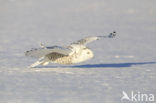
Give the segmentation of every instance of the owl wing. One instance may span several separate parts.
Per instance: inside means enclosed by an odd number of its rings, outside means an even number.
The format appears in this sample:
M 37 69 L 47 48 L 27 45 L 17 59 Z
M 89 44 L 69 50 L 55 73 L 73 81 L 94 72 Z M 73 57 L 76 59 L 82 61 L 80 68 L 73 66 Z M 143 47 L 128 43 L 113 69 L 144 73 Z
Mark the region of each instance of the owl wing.
M 109 34 L 110 35 L 102 36 L 97 36 L 87 37 L 83 39 L 79 40 L 77 42 L 71 43 L 74 44 L 83 45 L 87 45 L 87 44 L 96 40 L 98 40 L 104 38 L 114 38 L 116 36 L 116 32 L 115 31 Z
M 63 47 L 57 46 L 54 46 L 50 47 L 38 48 L 34 48 L 30 50 L 25 52 L 25 55 L 31 57 L 40 58 L 45 56 L 49 54 L 54 52 L 57 53 L 65 55 L 69 55 L 72 51 L 71 49 Z

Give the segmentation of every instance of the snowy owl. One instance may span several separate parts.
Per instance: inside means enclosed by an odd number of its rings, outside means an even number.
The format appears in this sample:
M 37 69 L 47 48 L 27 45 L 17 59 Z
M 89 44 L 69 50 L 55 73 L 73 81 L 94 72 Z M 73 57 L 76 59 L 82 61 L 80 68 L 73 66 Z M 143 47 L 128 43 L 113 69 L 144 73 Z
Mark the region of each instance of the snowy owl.
M 93 41 L 98 40 L 104 38 L 114 38 L 116 36 L 116 32 L 113 32 L 108 35 L 104 36 L 97 36 L 87 37 L 83 39 L 79 40 L 76 42 L 70 44 L 70 45 L 65 47 L 57 46 L 46 47 L 42 45 L 41 46 L 40 48 L 34 48 L 30 50 L 25 52 L 25 54 L 26 56 L 38 58 L 39 60 L 29 66 L 31 67 L 36 67 L 38 65 L 48 65 L 51 61 L 52 63 L 65 64 L 70 64 L 79 63 L 87 60 L 92 58 L 94 56 L 92 51 L 87 47 L 85 46 L 89 43 Z

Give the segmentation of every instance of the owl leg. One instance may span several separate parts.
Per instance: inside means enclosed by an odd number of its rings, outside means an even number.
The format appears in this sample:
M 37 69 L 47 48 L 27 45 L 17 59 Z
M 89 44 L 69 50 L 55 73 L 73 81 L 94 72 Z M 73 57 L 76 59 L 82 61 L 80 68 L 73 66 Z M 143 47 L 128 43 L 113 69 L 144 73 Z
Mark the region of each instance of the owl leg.
M 37 61 L 29 66 L 32 68 L 35 67 L 39 65 L 48 65 L 50 63 L 48 62 L 43 62 Z
M 39 65 L 43 62 L 37 61 L 29 66 L 31 67 L 32 67 L 32 68 L 37 66 L 38 65 Z
M 29 66 L 31 67 L 35 67 L 39 65 L 46 65 L 50 63 L 44 58 L 40 58 L 40 59 L 31 65 Z
M 48 65 L 50 63 L 48 62 L 45 62 L 41 63 L 41 65 Z

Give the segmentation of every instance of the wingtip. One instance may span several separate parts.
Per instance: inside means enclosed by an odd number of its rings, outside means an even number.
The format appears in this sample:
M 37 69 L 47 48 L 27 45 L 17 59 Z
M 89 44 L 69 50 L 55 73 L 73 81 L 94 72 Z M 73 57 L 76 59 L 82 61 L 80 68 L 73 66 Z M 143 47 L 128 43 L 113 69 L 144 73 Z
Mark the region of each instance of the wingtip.
M 29 51 L 26 51 L 24 52 L 25 56 L 28 56 Z
M 114 38 L 116 35 L 117 34 L 116 31 L 113 31 L 113 32 L 109 34 L 109 38 Z

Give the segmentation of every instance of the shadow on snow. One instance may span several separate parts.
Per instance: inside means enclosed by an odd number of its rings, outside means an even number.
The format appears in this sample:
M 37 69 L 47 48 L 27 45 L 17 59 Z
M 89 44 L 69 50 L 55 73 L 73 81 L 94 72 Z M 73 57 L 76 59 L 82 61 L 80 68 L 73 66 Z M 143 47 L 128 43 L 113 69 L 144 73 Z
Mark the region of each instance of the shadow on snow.
M 115 68 L 128 67 L 130 67 L 134 65 L 138 65 L 151 64 L 156 64 L 156 62 L 139 62 L 135 63 L 119 63 L 105 64 L 93 64 L 79 65 L 72 66 L 70 67 L 77 68 L 113 68 L 111 67 Z
M 139 65 L 152 64 L 156 64 L 156 62 L 135 62 L 137 63 L 134 62 L 130 63 L 118 63 L 104 64 L 89 64 L 81 65 L 67 66 L 42 66 L 38 68 L 60 68 L 58 67 L 65 68 L 115 68 L 130 67 L 135 65 Z

